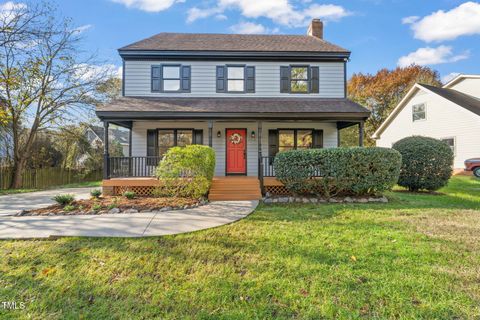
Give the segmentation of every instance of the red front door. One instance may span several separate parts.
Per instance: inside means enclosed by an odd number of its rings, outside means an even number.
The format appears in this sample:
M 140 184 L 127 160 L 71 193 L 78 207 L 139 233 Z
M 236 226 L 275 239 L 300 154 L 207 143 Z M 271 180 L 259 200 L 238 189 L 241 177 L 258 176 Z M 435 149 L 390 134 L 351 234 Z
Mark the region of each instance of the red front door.
M 246 174 L 246 129 L 226 129 L 226 174 Z

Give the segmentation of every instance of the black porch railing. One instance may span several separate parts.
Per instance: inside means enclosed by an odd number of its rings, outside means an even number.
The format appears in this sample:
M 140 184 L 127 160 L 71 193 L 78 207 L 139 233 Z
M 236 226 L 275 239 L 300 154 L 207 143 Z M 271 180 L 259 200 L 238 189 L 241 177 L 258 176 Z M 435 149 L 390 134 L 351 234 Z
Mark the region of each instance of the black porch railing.
M 108 177 L 111 178 L 134 177 L 150 177 L 155 175 L 156 168 L 161 160 L 161 157 L 109 157 L 108 162 Z

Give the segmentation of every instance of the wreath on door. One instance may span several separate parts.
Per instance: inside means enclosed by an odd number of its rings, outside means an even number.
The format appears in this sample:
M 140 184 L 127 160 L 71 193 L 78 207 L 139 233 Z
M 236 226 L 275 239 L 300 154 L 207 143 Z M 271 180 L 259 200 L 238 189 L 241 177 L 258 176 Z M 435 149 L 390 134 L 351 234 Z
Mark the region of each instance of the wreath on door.
M 237 144 L 241 143 L 242 139 L 242 136 L 241 135 L 237 133 L 233 133 L 230 137 L 229 139 L 232 144 Z

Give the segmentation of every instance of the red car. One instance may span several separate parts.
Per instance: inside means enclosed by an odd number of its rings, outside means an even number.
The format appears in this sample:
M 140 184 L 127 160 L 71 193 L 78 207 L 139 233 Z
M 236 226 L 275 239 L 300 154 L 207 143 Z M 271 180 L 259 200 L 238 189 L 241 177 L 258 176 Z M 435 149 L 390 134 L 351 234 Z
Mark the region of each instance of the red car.
M 478 178 L 480 178 L 480 158 L 473 158 L 465 160 L 465 170 L 468 171 L 473 171 L 473 174 Z

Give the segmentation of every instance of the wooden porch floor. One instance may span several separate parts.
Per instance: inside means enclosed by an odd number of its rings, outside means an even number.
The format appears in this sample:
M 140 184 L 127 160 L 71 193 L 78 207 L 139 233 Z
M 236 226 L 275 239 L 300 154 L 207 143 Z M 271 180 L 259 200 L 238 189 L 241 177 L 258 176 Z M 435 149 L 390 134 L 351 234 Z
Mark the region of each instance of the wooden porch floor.
M 210 201 L 224 201 L 247 200 L 260 200 L 262 197 L 259 179 L 255 177 L 237 176 L 230 176 L 224 177 L 218 176 L 213 178 L 212 184 L 208 197 Z M 140 194 L 148 194 L 145 188 L 153 188 L 162 183 L 155 178 L 143 178 L 138 177 L 134 178 L 114 178 L 102 181 L 102 187 L 112 188 L 113 193 L 123 192 L 123 191 L 128 189 L 136 191 Z

